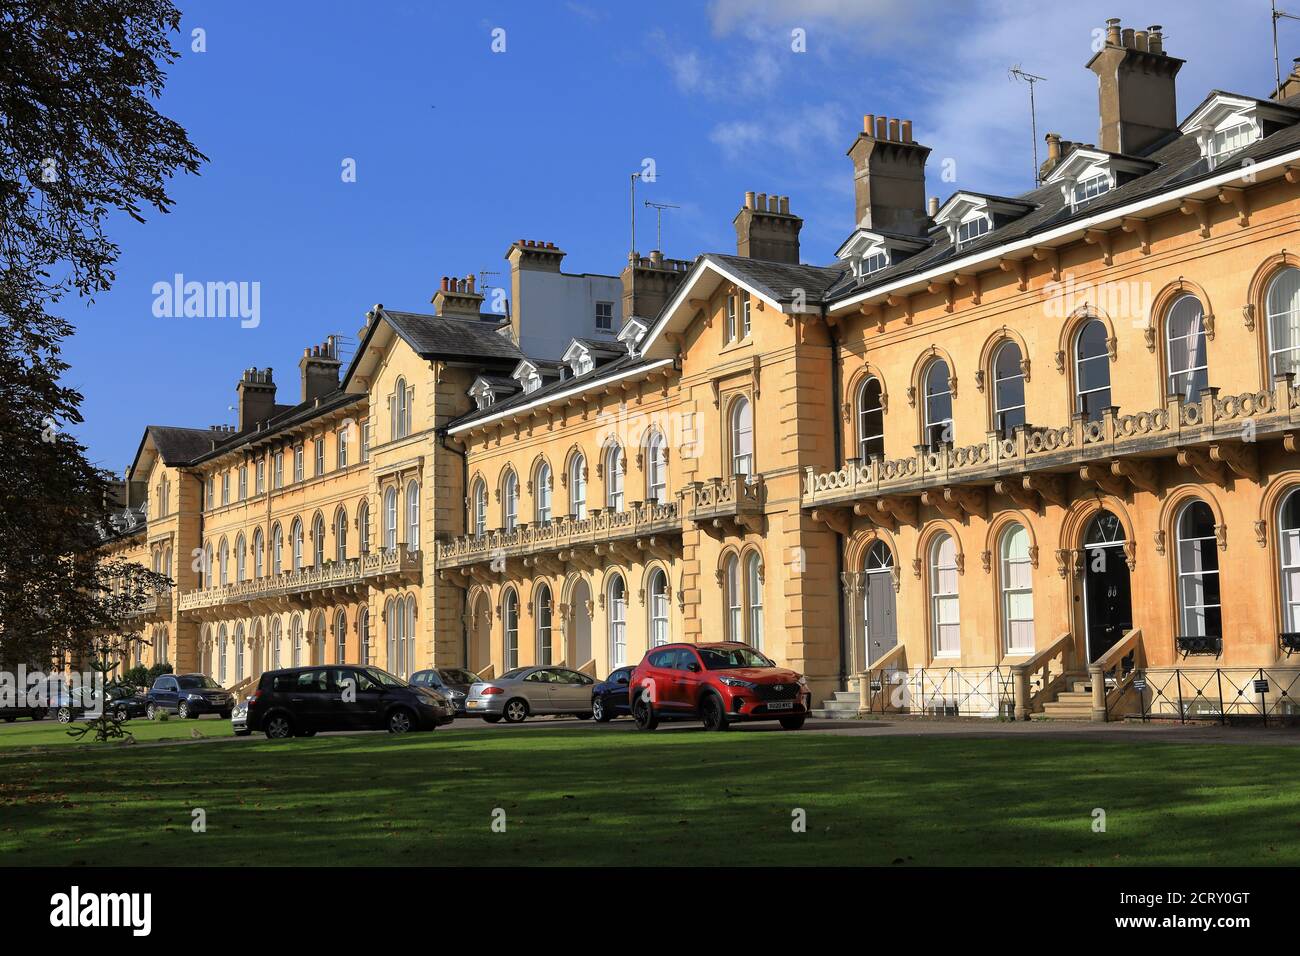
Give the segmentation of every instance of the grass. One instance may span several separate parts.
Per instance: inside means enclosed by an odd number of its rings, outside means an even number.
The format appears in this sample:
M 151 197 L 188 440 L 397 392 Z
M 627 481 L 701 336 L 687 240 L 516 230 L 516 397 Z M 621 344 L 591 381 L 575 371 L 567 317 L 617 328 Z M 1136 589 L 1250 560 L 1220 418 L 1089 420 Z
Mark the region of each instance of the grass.
M 21 719 L 11 723 L 0 723 L 0 754 L 8 749 L 67 745 L 101 748 L 105 745 L 94 743 L 93 730 L 79 741 L 68 735 L 68 730 L 85 725 L 80 722 L 60 724 L 51 717 L 40 721 Z M 195 735 L 206 738 L 232 738 L 230 721 L 214 717 L 202 717 L 198 719 L 182 720 L 173 717 L 165 721 L 137 718 L 130 720 L 123 725 L 140 744 L 163 740 L 195 739 Z
M 853 737 L 816 734 L 665 732 L 653 735 L 577 729 L 494 730 L 391 736 L 384 734 L 272 742 L 262 739 L 169 746 L 0 749 L 0 860 L 11 865 L 283 865 L 786 864 L 861 865 L 1300 865 L 1300 770 L 1292 747 L 1015 738 Z M 206 810 L 207 832 L 191 832 L 193 809 Z M 791 832 L 792 811 L 807 811 L 806 833 Z M 1106 833 L 1092 832 L 1094 807 L 1106 810 Z M 506 833 L 492 832 L 496 810 L 505 811 Z

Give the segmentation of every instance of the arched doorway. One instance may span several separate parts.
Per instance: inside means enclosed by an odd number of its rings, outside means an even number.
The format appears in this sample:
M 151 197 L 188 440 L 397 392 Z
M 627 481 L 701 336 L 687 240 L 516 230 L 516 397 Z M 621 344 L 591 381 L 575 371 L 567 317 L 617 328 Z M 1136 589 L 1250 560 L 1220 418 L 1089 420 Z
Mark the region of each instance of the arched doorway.
M 894 560 L 892 552 L 884 541 L 876 540 L 868 551 L 864 566 L 863 585 L 863 629 L 867 666 L 871 667 L 881 657 L 897 644 L 896 604 L 896 592 L 894 588 Z
M 1126 538 L 1124 526 L 1113 513 L 1102 509 L 1092 519 L 1085 534 L 1083 548 L 1084 570 L 1084 628 L 1089 663 L 1095 661 L 1123 637 L 1132 627 L 1130 572 L 1124 548 Z
M 575 669 L 580 668 L 593 658 L 591 636 L 591 592 L 586 579 L 580 579 L 574 583 L 571 593 L 570 602 L 571 625 L 569 641 L 570 645 L 569 664 Z

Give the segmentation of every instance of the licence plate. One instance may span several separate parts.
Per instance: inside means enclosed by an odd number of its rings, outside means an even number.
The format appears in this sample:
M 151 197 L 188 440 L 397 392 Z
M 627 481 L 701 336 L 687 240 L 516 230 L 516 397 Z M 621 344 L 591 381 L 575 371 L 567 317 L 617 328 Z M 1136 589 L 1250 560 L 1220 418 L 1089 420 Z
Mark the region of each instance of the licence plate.
M 471 700 L 466 703 L 467 708 L 480 708 L 485 706 L 485 702 L 480 700 Z
M 769 710 L 782 710 L 793 709 L 794 705 L 794 701 L 774 701 L 766 703 Z

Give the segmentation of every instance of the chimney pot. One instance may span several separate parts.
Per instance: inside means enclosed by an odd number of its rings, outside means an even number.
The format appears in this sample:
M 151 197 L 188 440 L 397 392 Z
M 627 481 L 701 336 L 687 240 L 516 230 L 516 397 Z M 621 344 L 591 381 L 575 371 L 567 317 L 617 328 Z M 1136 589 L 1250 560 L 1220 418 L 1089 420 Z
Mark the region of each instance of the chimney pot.
M 789 215 L 789 196 L 782 196 L 780 199 L 780 205 L 779 212 L 783 215 Z
M 756 196 L 756 210 L 761 212 L 766 210 L 766 193 L 758 193 Z
M 1121 42 L 1121 20 L 1118 18 L 1111 18 L 1106 21 L 1107 28 L 1106 35 L 1106 41 L 1108 45 L 1120 46 Z
M 1148 29 L 1148 51 L 1153 54 L 1163 54 L 1162 31 L 1161 24 L 1151 25 Z
M 1149 48 L 1148 33 L 1143 30 L 1135 30 L 1135 38 L 1136 48 L 1140 51 L 1145 52 L 1149 52 Z
M 1121 32 L 1123 46 L 1128 49 L 1134 49 L 1135 45 L 1134 28 L 1123 28 Z
M 899 121 L 895 118 L 890 118 L 888 126 L 888 132 L 889 140 L 895 142 L 899 142 Z
M 887 140 L 888 118 L 879 115 L 876 119 L 875 139 L 880 140 Z
M 938 213 L 940 206 L 939 197 L 935 196 L 930 196 L 927 203 L 927 211 L 930 218 L 933 219 Z
M 745 191 L 744 198 L 743 208 L 749 209 L 753 209 L 755 200 L 755 191 Z
M 911 120 L 904 120 L 901 124 L 900 133 L 902 142 L 910 144 L 913 140 L 913 125 Z
M 874 128 L 875 118 L 874 114 L 865 114 L 863 118 L 863 132 L 871 136 L 874 132 Z

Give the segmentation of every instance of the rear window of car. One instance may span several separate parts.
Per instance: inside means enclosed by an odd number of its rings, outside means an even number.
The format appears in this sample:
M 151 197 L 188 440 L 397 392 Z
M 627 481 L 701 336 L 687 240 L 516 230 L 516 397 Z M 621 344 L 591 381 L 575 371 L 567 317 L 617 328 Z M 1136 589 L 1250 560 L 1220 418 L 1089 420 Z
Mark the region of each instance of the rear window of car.
M 466 671 L 452 668 L 449 668 L 438 671 L 444 680 L 453 683 L 457 683 L 470 684 L 476 682 L 478 678 L 474 675 Z
M 505 680 L 517 678 L 525 672 L 528 668 L 518 668 L 508 671 L 501 675 L 501 679 Z

